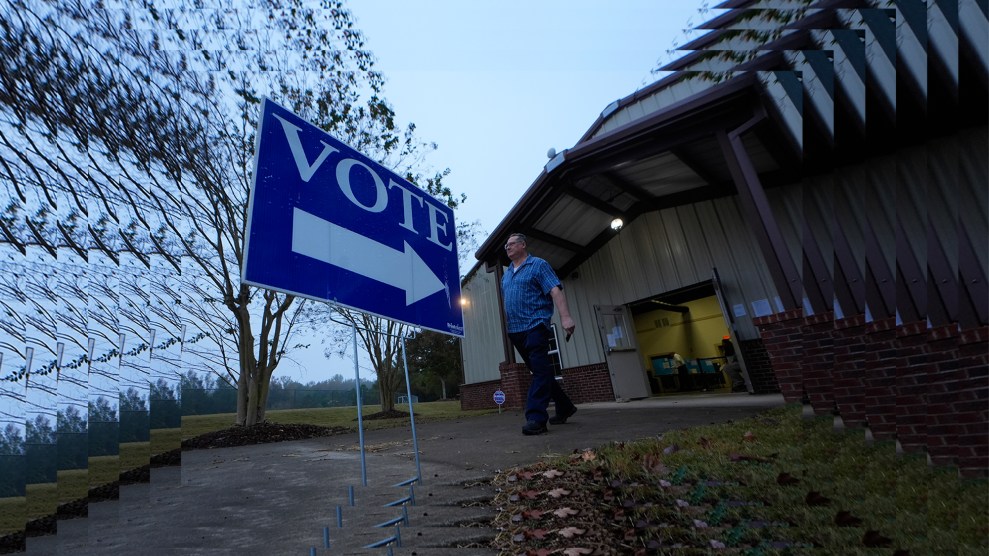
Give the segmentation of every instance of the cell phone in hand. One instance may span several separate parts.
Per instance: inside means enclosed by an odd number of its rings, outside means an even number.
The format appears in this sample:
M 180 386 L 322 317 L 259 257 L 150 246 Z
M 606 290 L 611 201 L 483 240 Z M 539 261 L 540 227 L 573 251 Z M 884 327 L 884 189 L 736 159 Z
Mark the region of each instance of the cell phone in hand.
M 571 338 L 572 332 L 567 331 L 565 338 L 565 342 L 569 342 L 570 338 Z

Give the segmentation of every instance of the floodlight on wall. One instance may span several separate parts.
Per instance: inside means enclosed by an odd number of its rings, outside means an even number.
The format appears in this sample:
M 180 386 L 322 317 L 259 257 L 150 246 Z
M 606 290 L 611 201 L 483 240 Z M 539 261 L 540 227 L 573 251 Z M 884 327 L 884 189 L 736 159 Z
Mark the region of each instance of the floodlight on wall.
M 616 217 L 611 221 L 610 226 L 613 231 L 618 232 L 623 228 L 624 224 L 622 218 Z
M 464 297 L 461 297 L 459 301 L 459 302 L 462 307 L 466 307 L 469 303 L 468 299 Z

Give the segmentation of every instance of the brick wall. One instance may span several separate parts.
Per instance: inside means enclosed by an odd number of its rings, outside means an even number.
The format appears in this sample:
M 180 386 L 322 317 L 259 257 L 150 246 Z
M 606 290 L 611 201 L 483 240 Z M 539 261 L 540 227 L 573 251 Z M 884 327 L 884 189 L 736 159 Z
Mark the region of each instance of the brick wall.
M 803 313 L 801 309 L 793 310 L 757 318 L 752 321 L 759 328 L 761 337 L 777 379 L 780 391 L 787 402 L 797 402 L 803 399 L 802 369 L 803 349 L 801 326 L 803 322 Z
M 803 389 L 815 413 L 819 415 L 831 415 L 835 408 L 834 391 L 834 336 L 835 332 L 834 315 L 831 311 L 804 317 L 801 331 L 802 371 Z
M 799 310 L 756 319 L 765 348 L 786 401 L 800 401 L 804 393 L 817 413 L 838 412 L 847 425 L 867 425 L 876 439 L 896 439 L 906 452 L 927 452 L 935 465 L 956 465 L 963 476 L 989 477 L 989 326 L 960 331 L 957 324 L 929 329 L 924 321 L 899 324 L 892 318 L 866 323 L 863 314 L 835 321 L 829 313 L 803 318 Z M 758 366 L 757 355 L 752 362 Z
M 512 363 L 502 362 L 499 367 L 502 389 L 507 397 L 503 407 L 513 409 L 523 409 L 529 388 L 531 384 L 531 374 L 524 363 Z
M 509 364 L 504 362 L 499 365 L 501 379 L 479 383 L 460 385 L 461 409 L 466 410 L 497 408 L 497 404 L 493 403 L 493 393 L 500 389 L 505 393 L 506 399 L 502 409 L 523 409 L 531 381 L 531 375 L 524 363 Z M 605 362 L 591 365 L 567 368 L 562 370 L 561 386 L 574 403 L 582 403 L 604 401 L 614 401 L 615 397 L 612 388 L 611 379 Z
M 858 315 L 835 321 L 833 394 L 838 411 L 845 425 L 850 427 L 865 426 L 865 383 L 866 371 L 865 356 L 867 349 L 867 340 L 865 332 L 865 315 Z
M 958 383 L 955 387 L 954 414 L 958 429 L 956 453 L 958 469 L 962 475 L 986 477 L 989 466 L 989 327 L 961 330 L 957 347 Z
M 494 380 L 484 382 L 460 385 L 460 398 L 462 410 L 473 410 L 497 408 L 497 404 L 493 400 L 493 393 L 501 388 L 501 380 Z
M 939 465 L 953 464 L 958 455 L 959 424 L 955 412 L 955 401 L 962 392 L 959 389 L 963 375 L 958 366 L 960 331 L 956 324 L 936 328 L 928 331 L 927 346 L 927 355 L 930 373 L 930 378 L 926 392 L 926 407 L 925 424 L 927 452 L 934 464 Z
M 927 345 L 928 335 L 925 321 L 904 324 L 897 327 L 896 334 L 897 351 L 896 368 L 896 437 L 903 449 L 910 452 L 919 452 L 924 450 L 927 444 L 926 421 L 926 401 L 925 394 L 928 387 L 930 370 L 928 363 Z
M 875 439 L 891 439 L 895 437 L 896 427 L 896 366 L 898 354 L 897 347 L 895 317 L 870 322 L 866 326 L 867 349 L 865 356 L 865 389 L 866 422 Z
M 610 374 L 606 363 L 596 364 L 563 369 L 562 373 L 563 377 L 562 384 L 564 390 L 574 403 L 582 403 L 615 400 Z

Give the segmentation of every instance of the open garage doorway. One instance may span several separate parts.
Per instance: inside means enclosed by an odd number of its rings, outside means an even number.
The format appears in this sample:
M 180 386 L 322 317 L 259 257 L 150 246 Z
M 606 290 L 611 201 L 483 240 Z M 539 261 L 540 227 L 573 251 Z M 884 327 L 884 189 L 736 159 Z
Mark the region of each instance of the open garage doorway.
M 642 367 L 646 371 L 652 395 L 680 394 L 698 392 L 747 392 L 744 379 L 736 359 L 727 317 L 719 300 L 714 281 L 710 280 L 633 302 L 628 305 L 632 314 Z

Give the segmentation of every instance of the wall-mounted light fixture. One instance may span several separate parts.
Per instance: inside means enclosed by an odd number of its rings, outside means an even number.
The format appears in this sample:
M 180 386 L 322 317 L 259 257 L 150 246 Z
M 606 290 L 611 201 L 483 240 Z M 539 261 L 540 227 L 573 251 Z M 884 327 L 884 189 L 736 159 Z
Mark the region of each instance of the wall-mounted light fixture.
M 623 228 L 624 224 L 622 218 L 616 217 L 611 221 L 610 226 L 613 231 L 618 232 Z
M 464 297 L 461 297 L 459 301 L 459 302 L 462 307 L 466 307 L 469 303 L 468 299 Z

